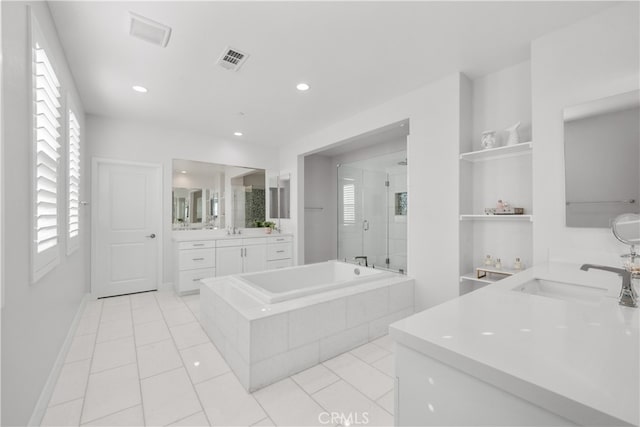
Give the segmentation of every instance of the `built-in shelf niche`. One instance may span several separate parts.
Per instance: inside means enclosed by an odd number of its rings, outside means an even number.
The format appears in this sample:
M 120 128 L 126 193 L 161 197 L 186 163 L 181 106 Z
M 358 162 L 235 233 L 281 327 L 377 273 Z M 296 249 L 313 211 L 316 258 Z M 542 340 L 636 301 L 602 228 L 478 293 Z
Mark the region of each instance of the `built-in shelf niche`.
M 474 270 L 481 265 L 486 255 L 501 259 L 503 265 L 510 267 L 518 256 L 527 268 L 533 258 L 532 225 L 534 218 L 532 199 L 532 162 L 533 142 L 529 142 L 477 151 L 460 153 L 460 232 L 461 244 L 459 293 L 464 294 L 495 282 L 506 276 L 495 276 L 478 278 Z M 504 200 L 512 206 L 525 209 L 523 215 L 484 215 L 485 208 L 495 207 L 498 200 Z

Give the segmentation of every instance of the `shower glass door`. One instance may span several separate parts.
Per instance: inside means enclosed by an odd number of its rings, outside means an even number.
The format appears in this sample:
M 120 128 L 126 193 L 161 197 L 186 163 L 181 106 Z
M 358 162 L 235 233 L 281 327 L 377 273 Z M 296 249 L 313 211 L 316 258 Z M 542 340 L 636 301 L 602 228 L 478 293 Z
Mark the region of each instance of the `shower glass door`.
M 387 267 L 389 263 L 388 248 L 389 216 L 389 199 L 388 174 L 383 171 L 373 171 L 347 165 L 339 165 L 338 170 L 338 259 L 342 260 L 353 261 L 358 257 L 366 257 L 368 264 L 383 267 Z

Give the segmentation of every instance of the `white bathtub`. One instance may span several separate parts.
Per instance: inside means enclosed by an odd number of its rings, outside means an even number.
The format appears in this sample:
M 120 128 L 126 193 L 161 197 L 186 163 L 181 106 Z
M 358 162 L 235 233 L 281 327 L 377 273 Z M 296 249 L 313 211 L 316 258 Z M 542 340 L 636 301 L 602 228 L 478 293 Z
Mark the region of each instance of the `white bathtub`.
M 308 368 L 386 334 L 391 323 L 414 313 L 414 280 L 406 275 L 334 261 L 321 263 L 263 272 L 202 279 L 200 302 L 201 311 L 200 320 L 205 330 L 246 390 L 251 392 Z
M 375 280 L 390 277 L 393 273 L 382 270 L 378 270 L 338 261 L 330 261 L 308 265 L 262 272 L 245 274 L 237 276 L 243 289 L 266 304 L 271 304 L 322 292 L 359 284 L 371 280 Z

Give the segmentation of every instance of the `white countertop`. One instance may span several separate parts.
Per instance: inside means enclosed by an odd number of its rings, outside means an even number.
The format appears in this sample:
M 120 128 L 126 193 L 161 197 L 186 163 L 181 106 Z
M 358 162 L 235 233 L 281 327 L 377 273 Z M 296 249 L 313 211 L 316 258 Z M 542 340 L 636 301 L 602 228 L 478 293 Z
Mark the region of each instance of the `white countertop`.
M 263 228 L 259 229 L 242 229 L 241 234 L 234 234 L 228 235 L 226 230 L 176 230 L 172 231 L 172 239 L 177 242 L 191 241 L 210 240 L 233 239 L 269 237 L 284 236 L 292 235 L 289 233 L 283 233 L 273 232 L 269 234 L 265 233 Z
M 622 279 L 616 274 L 598 271 L 581 272 L 578 265 L 556 263 L 535 267 L 486 287 L 416 314 L 391 325 L 390 334 L 397 342 L 512 393 L 580 424 L 597 424 L 597 420 L 612 422 L 611 417 L 636 426 L 639 421 L 640 343 L 639 339 L 640 309 L 620 306 L 617 299 Z M 532 277 L 609 287 L 608 296 L 597 302 L 576 302 L 518 292 L 510 290 Z

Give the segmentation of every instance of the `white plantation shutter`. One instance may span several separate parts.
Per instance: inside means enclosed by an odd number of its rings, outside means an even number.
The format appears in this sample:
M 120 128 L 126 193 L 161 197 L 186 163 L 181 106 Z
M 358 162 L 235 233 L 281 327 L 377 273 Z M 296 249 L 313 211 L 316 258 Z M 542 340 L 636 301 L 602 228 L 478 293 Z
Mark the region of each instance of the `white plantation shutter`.
M 355 184 L 351 183 L 344 183 L 343 186 L 343 225 L 351 225 L 355 224 Z M 354 181 L 351 179 L 345 178 L 345 181 Z
M 70 253 L 79 247 L 79 209 L 80 201 L 79 197 L 80 183 L 80 126 L 77 117 L 73 111 L 69 108 L 68 113 L 68 119 L 69 123 L 68 130 L 68 186 L 67 191 L 68 195 L 67 199 L 68 206 L 67 219 L 68 223 L 67 246 L 67 253 Z
M 37 280 L 57 264 L 59 258 L 58 251 L 59 236 L 58 217 L 58 170 L 60 154 L 60 112 L 61 104 L 60 85 L 52 65 L 43 47 L 36 41 L 34 48 L 33 69 L 35 144 L 34 217 L 34 273 L 33 281 Z

